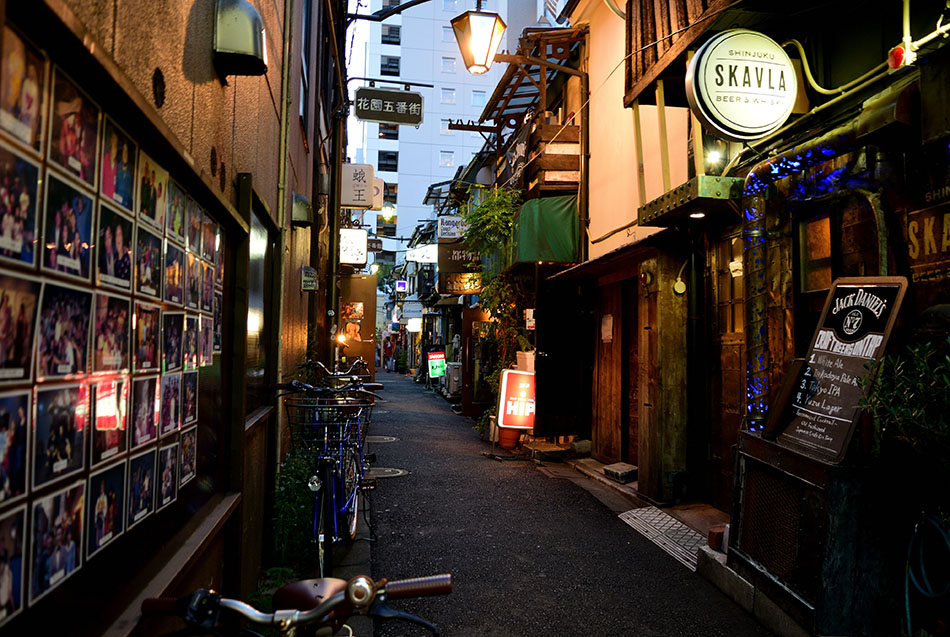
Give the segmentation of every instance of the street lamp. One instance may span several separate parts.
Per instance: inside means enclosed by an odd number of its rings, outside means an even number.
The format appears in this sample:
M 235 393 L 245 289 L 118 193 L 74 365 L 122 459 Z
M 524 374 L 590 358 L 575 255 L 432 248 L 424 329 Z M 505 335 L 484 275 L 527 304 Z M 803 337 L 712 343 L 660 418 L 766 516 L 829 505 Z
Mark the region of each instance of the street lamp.
M 504 34 L 506 26 L 498 14 L 481 10 L 481 0 L 477 0 L 476 11 L 468 11 L 450 21 L 465 65 L 468 71 L 474 74 L 483 74 L 490 69 L 496 52 Z

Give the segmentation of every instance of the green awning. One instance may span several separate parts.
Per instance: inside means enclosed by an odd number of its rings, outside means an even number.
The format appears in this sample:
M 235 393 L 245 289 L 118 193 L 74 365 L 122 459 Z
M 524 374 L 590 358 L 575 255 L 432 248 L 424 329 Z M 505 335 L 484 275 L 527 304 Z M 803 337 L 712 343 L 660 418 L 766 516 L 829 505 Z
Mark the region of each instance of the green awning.
M 575 195 L 531 199 L 524 203 L 515 219 L 515 225 L 511 247 L 511 264 L 542 261 L 560 263 L 576 263 L 579 231 L 577 200 Z

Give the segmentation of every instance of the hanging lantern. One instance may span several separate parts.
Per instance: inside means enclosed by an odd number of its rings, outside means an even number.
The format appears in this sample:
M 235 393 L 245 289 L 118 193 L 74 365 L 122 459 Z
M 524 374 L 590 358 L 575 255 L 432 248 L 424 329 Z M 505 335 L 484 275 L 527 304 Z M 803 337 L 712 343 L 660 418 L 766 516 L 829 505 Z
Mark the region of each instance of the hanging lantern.
M 481 74 L 487 72 L 491 67 L 496 52 L 505 33 L 506 25 L 498 14 L 481 10 L 481 0 L 478 0 L 476 11 L 468 11 L 453 19 L 451 23 L 465 65 L 468 71 L 474 74 Z

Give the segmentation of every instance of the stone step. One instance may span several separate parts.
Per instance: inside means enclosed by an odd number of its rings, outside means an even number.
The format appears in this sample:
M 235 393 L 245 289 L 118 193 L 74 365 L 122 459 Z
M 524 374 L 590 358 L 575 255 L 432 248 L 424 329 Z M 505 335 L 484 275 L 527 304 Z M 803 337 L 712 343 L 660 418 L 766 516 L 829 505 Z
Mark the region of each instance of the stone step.
M 605 475 L 609 478 L 619 483 L 624 484 L 638 480 L 638 467 L 627 463 L 620 462 L 604 466 L 603 470 Z
M 544 461 L 560 462 L 565 459 L 570 449 L 568 449 L 558 446 L 549 442 L 537 440 L 538 441 L 524 441 L 522 448 L 533 459 Z

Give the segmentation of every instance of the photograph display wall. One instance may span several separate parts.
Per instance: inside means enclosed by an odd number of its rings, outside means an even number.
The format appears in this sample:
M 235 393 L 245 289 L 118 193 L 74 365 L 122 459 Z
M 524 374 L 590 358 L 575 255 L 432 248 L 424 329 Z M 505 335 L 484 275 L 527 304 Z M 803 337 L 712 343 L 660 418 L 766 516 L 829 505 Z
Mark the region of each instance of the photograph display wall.
M 162 161 L 160 152 L 142 146 L 119 123 L 124 113 L 112 113 L 14 28 L 5 25 L 0 56 L 0 250 L 0 627 L 62 584 L 126 534 L 131 536 L 187 496 L 199 471 L 199 376 L 221 351 L 225 249 L 221 227 Z

